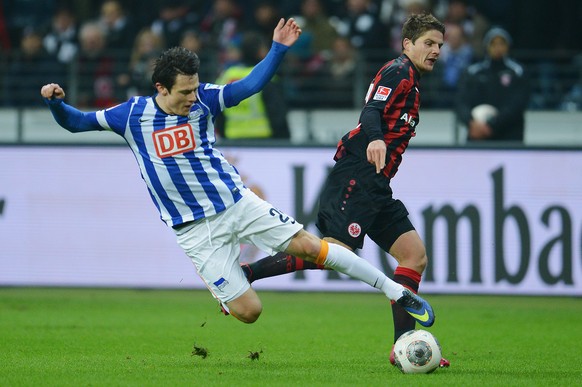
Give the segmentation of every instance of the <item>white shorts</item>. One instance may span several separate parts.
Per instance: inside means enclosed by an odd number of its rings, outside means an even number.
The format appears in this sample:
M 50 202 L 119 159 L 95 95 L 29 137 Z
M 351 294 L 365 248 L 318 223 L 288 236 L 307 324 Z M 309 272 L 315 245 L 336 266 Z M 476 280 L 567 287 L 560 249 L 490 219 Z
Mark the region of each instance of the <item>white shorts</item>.
M 198 273 L 214 296 L 223 304 L 233 300 L 242 295 L 250 286 L 240 266 L 240 243 L 251 244 L 271 255 L 286 249 L 294 235 L 304 227 L 291 217 L 282 212 L 247 189 L 243 193 L 243 198 L 231 207 L 221 213 L 196 221 L 184 228 L 176 231 L 178 243 L 192 260 Z

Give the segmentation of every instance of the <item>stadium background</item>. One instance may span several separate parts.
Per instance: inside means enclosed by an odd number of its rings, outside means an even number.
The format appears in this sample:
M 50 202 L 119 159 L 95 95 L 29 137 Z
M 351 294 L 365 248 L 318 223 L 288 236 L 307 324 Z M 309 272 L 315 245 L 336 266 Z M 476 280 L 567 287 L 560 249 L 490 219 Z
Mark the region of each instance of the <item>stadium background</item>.
M 441 106 L 450 90 L 443 89 L 433 73 L 422 80 L 427 96 L 417 134 L 395 181 L 395 194 L 406 202 L 423 238 L 427 241 L 433 263 L 432 279 L 423 283 L 423 292 L 582 295 L 582 177 L 578 172 L 582 166 L 582 118 L 580 101 L 581 31 L 574 23 L 582 18 L 580 2 L 565 0 L 556 3 L 517 1 L 466 1 L 472 12 L 478 12 L 490 23 L 507 27 L 514 40 L 512 54 L 530 71 L 534 90 L 526 118 L 526 143 L 467 146 L 450 106 Z M 19 39 L 29 33 L 47 33 L 51 15 L 63 4 L 71 7 L 79 24 L 98 19 L 102 1 L 4 1 L 0 15 L 2 91 L 0 122 L 0 286 L 113 286 L 179 288 L 202 287 L 190 262 L 176 246 L 172 233 L 158 220 L 129 154 L 116 136 L 100 133 L 73 135 L 57 127 L 39 97 L 39 86 L 49 81 L 47 72 L 20 73 L 16 79 L 11 71 L 19 57 Z M 355 50 L 353 77 L 330 89 L 330 75 L 323 64 L 315 74 L 301 71 L 326 61 L 325 54 L 307 57 L 299 51 L 280 70 L 290 107 L 291 141 L 264 141 L 260 144 L 222 141 L 224 153 L 231 155 L 249 184 L 259 184 L 269 200 L 313 228 L 314 201 L 338 138 L 356 122 L 369 71 L 376 70 L 373 50 Z M 258 288 L 289 290 L 365 290 L 357 283 L 322 272 L 256 284 Z M 164 5 L 186 7 L 199 25 L 212 14 L 215 1 L 161 1 L 146 7 L 132 0 L 123 2 L 140 28 L 156 22 Z M 62 69 L 70 103 L 80 102 L 80 86 L 88 76 L 75 57 Z M 202 81 L 211 81 L 224 64 L 210 34 L 202 54 Z M 258 3 L 237 1 L 241 25 L 256 26 L 252 19 Z M 457 214 L 470 207 L 480 215 L 475 224 L 467 217 L 460 217 L 458 223 L 436 213 L 446 208 Z M 344 1 L 324 1 L 330 17 L 337 21 L 345 16 Z M 299 1 L 274 2 L 282 16 L 300 15 Z M 364 257 L 391 270 L 391 261 L 372 248 L 361 251 Z M 438 16 L 446 15 L 448 1 L 423 2 Z M 412 1 L 378 1 L 379 10 L 389 4 L 402 8 Z M 526 8 L 538 10 L 530 17 L 520 17 Z M 117 58 L 120 52 L 110 48 L 107 52 Z M 388 42 L 381 56 L 391 49 Z M 8 85 L 18 85 L 18 93 Z M 396 24 L 385 24 L 388 30 Z

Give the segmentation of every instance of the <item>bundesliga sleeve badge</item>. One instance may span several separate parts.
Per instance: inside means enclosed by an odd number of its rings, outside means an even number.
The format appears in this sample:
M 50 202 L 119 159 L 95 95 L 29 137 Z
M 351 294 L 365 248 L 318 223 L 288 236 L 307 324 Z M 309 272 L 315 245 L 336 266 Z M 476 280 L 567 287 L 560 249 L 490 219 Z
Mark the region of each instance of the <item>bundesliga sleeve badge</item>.
M 379 86 L 373 98 L 373 100 L 382 101 L 386 101 L 391 93 L 392 89 L 387 87 L 381 86 Z

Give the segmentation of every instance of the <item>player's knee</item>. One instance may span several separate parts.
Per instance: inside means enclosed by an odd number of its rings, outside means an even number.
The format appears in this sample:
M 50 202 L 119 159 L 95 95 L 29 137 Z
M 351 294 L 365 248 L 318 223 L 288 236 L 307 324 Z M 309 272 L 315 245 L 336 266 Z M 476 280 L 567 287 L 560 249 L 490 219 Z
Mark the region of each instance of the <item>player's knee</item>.
M 254 323 L 259 317 L 262 311 L 262 303 L 252 288 L 249 288 L 243 295 L 228 303 L 229 312 L 232 316 L 245 323 Z
M 399 257 L 398 261 L 399 265 L 410 268 L 420 273 L 423 273 L 428 263 L 428 258 L 424 249 L 415 251 L 405 255 Z
M 308 234 L 305 239 L 304 247 L 306 255 L 315 260 L 321 254 L 323 247 L 324 249 L 324 244 L 327 245 L 327 242 L 322 241 L 321 239 L 316 236 L 312 234 Z
M 419 273 L 423 273 L 428 263 L 428 258 L 426 254 L 426 252 L 423 252 L 425 253 L 421 255 L 417 258 L 416 262 L 417 270 Z
M 253 323 L 258 320 L 259 317 L 262 312 L 262 304 L 254 305 L 245 308 L 239 311 L 232 311 L 231 309 L 231 314 L 236 318 L 245 323 L 249 324 Z
M 418 273 L 423 273 L 428 263 L 428 258 L 426 253 L 426 249 L 423 246 L 413 250 L 409 257 L 408 262 L 409 266 L 415 269 Z
M 293 239 L 290 244 L 286 252 L 312 262 L 316 260 L 322 248 L 322 243 L 321 239 L 310 233 L 302 229 Z

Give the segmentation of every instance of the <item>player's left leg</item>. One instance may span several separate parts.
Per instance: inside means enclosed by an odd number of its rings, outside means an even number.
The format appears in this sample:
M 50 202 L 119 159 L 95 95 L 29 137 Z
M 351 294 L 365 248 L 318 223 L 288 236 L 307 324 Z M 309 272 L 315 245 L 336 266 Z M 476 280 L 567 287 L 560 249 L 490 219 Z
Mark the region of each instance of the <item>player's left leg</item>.
M 397 260 L 398 264 L 394 272 L 394 281 L 401 284 L 415 293 L 418 293 L 422 273 L 426 266 L 428 260 L 425 248 L 416 230 L 410 230 L 399 236 L 388 252 Z M 393 303 L 392 306 L 394 325 L 394 342 L 404 333 L 415 328 L 415 320 L 397 304 Z
M 400 234 L 392 244 L 388 252 L 398 261 L 398 266 L 395 270 L 393 280 L 409 289 L 416 294 L 418 291 L 421 279 L 421 275 L 426 267 L 428 260 L 425 247 L 420 237 L 407 218 L 404 218 L 400 221 L 395 223 L 390 230 L 383 234 L 385 240 L 391 240 L 396 235 Z M 392 306 L 394 329 L 394 343 L 404 333 L 415 328 L 415 319 L 400 305 L 393 302 Z M 447 367 L 451 364 L 447 359 L 443 358 L 440 363 L 440 367 Z M 390 351 L 390 362 L 395 366 L 394 354 L 393 350 Z M 374 239 L 378 244 L 378 234 L 372 233 Z

